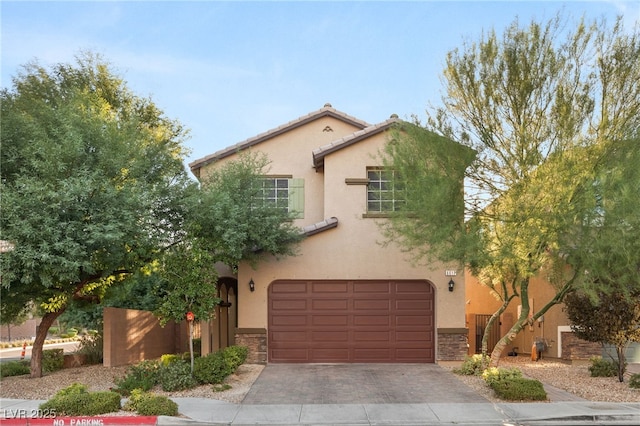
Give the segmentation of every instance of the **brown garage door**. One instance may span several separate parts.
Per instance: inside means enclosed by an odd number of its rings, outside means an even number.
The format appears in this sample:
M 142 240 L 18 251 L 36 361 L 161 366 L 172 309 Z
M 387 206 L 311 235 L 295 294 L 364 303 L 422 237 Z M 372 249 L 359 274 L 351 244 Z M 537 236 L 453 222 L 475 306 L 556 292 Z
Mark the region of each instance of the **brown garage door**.
M 367 280 L 347 281 L 304 281 L 284 280 L 272 283 L 269 290 L 268 358 L 270 362 L 415 362 L 428 363 L 435 362 L 434 349 L 434 294 L 432 286 L 426 281 L 371 281 Z

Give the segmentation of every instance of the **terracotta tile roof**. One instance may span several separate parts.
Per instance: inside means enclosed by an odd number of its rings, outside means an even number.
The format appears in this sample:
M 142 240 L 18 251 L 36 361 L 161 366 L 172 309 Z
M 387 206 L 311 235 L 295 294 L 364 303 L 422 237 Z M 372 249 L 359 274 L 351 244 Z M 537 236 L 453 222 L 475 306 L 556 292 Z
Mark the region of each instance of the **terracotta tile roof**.
M 362 129 L 366 128 L 371 125 L 364 121 L 337 110 L 328 103 L 322 108 L 277 127 L 245 140 L 236 144 L 194 161 L 189 164 L 191 171 L 198 177 L 197 170 L 206 165 L 212 162 L 234 154 L 240 151 L 265 141 L 269 139 L 323 117 L 329 116 L 353 125 Z
M 324 231 L 330 229 L 337 227 L 338 223 L 338 219 L 335 217 L 331 217 L 315 224 L 309 225 L 302 228 L 302 233 L 307 236 L 311 236 Z
M 312 152 L 314 167 L 321 169 L 324 165 L 324 160 L 325 156 L 346 147 L 356 143 L 366 138 L 389 129 L 393 124 L 402 122 L 395 113 L 386 121 L 373 125 L 367 127 L 316 149 Z

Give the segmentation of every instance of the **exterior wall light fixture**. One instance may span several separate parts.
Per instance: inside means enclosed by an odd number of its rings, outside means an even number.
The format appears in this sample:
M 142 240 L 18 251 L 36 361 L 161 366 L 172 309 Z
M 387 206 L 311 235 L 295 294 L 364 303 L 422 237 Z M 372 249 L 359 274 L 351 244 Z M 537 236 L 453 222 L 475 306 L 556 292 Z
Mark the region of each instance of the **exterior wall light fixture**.
M 454 291 L 454 287 L 455 283 L 452 278 L 451 280 L 450 278 L 450 281 L 448 283 L 448 288 L 450 292 L 453 292 Z
M 252 278 L 251 278 L 249 282 L 249 288 L 251 292 L 255 291 L 255 284 Z

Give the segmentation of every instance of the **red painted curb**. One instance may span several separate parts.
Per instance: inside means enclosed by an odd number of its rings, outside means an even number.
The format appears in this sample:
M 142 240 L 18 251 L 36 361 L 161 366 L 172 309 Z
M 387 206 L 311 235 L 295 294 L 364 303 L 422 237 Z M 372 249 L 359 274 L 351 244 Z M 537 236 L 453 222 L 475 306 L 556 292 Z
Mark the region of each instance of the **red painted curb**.
M 67 417 L 45 418 L 0 418 L 0 425 L 5 426 L 153 426 L 157 425 L 157 416 L 88 416 L 86 417 Z

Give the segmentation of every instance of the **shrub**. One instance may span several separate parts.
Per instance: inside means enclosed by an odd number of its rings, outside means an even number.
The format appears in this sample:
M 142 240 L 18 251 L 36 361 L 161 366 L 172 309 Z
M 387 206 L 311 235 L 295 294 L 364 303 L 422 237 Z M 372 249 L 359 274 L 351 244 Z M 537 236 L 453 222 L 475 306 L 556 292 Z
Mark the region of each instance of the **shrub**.
M 606 360 L 600 357 L 591 357 L 590 360 L 592 365 L 588 368 L 592 377 L 613 377 L 618 375 L 618 365 L 617 361 L 612 361 Z
M 174 416 L 178 415 L 178 407 L 176 403 L 168 398 L 167 397 L 145 392 L 139 389 L 135 389 L 132 393 L 129 399 L 123 409 L 130 411 L 135 411 L 141 415 L 150 416 L 157 415 Z
M 212 384 L 221 383 L 231 373 L 221 351 L 213 353 L 211 353 L 206 356 L 195 359 L 193 377 L 199 382 L 205 384 Z
M 217 352 L 208 354 L 207 356 L 196 358 L 194 362 L 194 370 L 193 375 L 198 382 L 205 384 L 218 384 L 223 382 L 225 378 L 234 372 L 246 359 L 248 352 L 247 347 L 235 346 L 230 346 Z
M 77 336 L 78 332 L 79 331 L 75 328 L 69 328 L 66 334 L 70 336 L 68 337 L 73 337 Z
M 521 377 L 502 380 L 496 380 L 491 382 L 490 386 L 494 391 L 498 397 L 504 400 L 515 401 L 538 401 L 547 400 L 547 395 L 543 387 L 542 383 L 537 380 L 527 379 Z
M 632 374 L 629 381 L 629 387 L 632 388 L 636 389 L 640 389 L 640 373 L 636 374 Z
M 159 380 L 163 390 L 168 392 L 192 388 L 198 384 L 192 375 L 190 365 L 184 361 L 177 359 L 176 360 L 160 367 L 159 374 Z
M 115 391 L 125 396 L 130 394 L 135 389 L 141 389 L 145 391 L 149 390 L 159 383 L 159 363 L 156 361 L 146 360 L 139 363 L 128 368 L 126 376 L 124 378 L 115 380 L 116 387 Z
M 120 410 L 121 406 L 120 395 L 114 392 L 107 391 L 93 392 L 87 392 L 86 386 L 76 383 L 63 389 L 54 395 L 54 397 L 39 406 L 40 410 L 48 412 L 53 412 L 57 415 L 84 416 L 90 416 L 112 412 Z
M 248 354 L 248 348 L 241 346 L 230 346 L 222 350 L 223 356 L 229 367 L 232 370 L 231 373 L 235 372 L 236 369 L 245 362 Z
M 478 376 L 482 374 L 485 368 L 489 361 L 489 357 L 484 357 L 480 354 L 476 354 L 472 356 L 467 356 L 464 361 L 460 368 L 453 370 L 455 374 L 464 375 L 474 375 Z
M 85 355 L 87 364 L 99 364 L 103 362 L 103 336 L 97 333 L 95 334 L 88 334 L 81 337 L 79 341 L 79 348 L 77 352 L 80 354 Z
M 44 372 L 52 372 L 57 371 L 62 369 L 64 364 L 64 350 L 60 348 L 56 349 L 48 349 L 42 351 L 42 368 Z
M 160 361 L 161 366 L 166 366 L 181 359 L 181 356 L 174 354 L 165 354 L 161 356 Z
M 501 368 L 491 367 L 482 372 L 482 377 L 486 383 L 491 387 L 494 383 L 498 381 L 509 380 L 522 378 L 522 374 L 520 370 L 516 368 Z
M 12 361 L 0 363 L 0 378 L 5 377 L 15 376 L 29 374 L 30 372 L 30 362 L 23 360 L 19 360 L 15 361 Z

